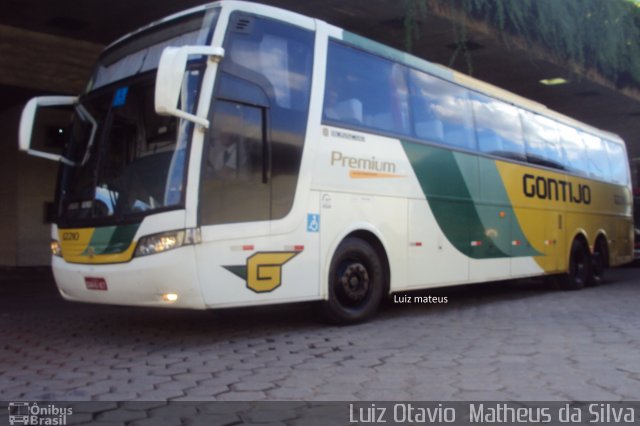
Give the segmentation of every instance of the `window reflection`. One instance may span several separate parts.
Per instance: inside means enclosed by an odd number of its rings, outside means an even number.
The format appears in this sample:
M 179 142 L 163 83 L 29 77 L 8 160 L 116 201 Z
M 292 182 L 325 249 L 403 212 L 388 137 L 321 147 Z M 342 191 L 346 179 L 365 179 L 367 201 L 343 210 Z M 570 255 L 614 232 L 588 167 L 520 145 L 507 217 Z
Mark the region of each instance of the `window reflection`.
M 517 108 L 500 101 L 481 95 L 473 93 L 471 97 L 476 125 L 476 133 L 479 149 L 482 152 L 514 159 L 525 160 L 526 158 L 521 126 Z
M 602 141 L 599 137 L 586 133 L 582 133 L 582 138 L 587 149 L 588 169 L 591 176 L 600 179 L 610 179 L 610 169 L 608 160 L 608 156 Z
M 587 161 L 584 143 L 580 137 L 578 131 L 573 128 L 559 123 L 557 127 L 560 141 L 564 151 L 565 157 L 565 169 L 566 169 L 578 174 L 587 175 L 588 166 Z
M 377 130 L 415 138 L 428 143 L 442 144 L 560 170 L 565 170 L 581 175 L 619 183 L 627 182 L 624 145 L 618 145 L 559 122 L 540 113 L 532 112 L 511 104 L 471 90 L 452 82 L 337 42 L 330 41 L 323 111 L 323 120 L 365 130 Z
M 409 98 L 409 91 L 407 85 L 406 67 L 383 58 L 351 48 L 336 42 L 331 42 L 329 49 L 323 116 L 327 120 L 401 134 L 410 134 Z
M 472 118 L 466 90 L 460 87 L 418 71 L 411 71 L 412 104 L 414 116 L 414 128 L 415 134 L 418 138 L 468 149 L 475 149 Z
M 272 20 L 247 18 L 253 20 L 252 32 L 232 31 L 232 36 L 228 38 L 225 47 L 227 55 L 223 64 L 224 69 L 233 73 L 241 75 L 249 80 L 254 81 L 264 88 L 268 97 L 274 100 L 277 107 L 294 110 L 306 110 L 308 103 L 308 89 L 310 81 L 312 52 L 310 38 L 306 32 L 298 34 L 297 38 L 293 36 L 292 31 L 301 32 L 300 30 L 277 24 Z M 245 19 L 243 14 L 233 16 L 231 26 L 238 20 Z M 238 67 L 242 70 L 237 71 Z
M 611 179 L 615 182 L 621 184 L 628 184 L 629 180 L 627 169 L 627 164 L 628 162 L 627 155 L 623 146 L 609 141 L 605 141 L 609 157 L 609 162 L 611 170 Z
M 563 169 L 564 167 L 564 154 L 559 144 L 559 137 L 555 122 L 545 117 L 525 111 L 522 114 L 522 118 L 526 148 L 527 160 L 534 164 Z

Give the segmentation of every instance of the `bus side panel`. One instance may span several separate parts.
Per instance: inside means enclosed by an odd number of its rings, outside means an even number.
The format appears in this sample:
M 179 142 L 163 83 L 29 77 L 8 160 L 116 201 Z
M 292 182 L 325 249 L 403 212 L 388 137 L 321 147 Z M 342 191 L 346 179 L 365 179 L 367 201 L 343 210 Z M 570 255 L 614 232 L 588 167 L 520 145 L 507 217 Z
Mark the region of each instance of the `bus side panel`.
M 390 287 L 392 291 L 406 287 L 406 272 L 405 268 L 407 241 L 406 231 L 407 208 L 408 200 L 404 198 L 377 196 L 353 193 L 329 192 L 322 192 L 321 221 L 321 252 L 324 256 L 321 261 L 323 266 L 323 291 L 328 288 L 328 280 L 331 262 L 334 254 L 341 241 L 350 234 L 357 231 L 364 231 L 376 237 L 382 245 L 389 263 L 390 271 Z
M 409 203 L 409 227 L 408 234 L 409 242 L 407 250 L 407 287 L 420 288 L 455 284 L 469 282 L 469 258 L 461 253 L 452 245 L 439 227 L 425 199 L 417 200 L 411 199 Z
M 566 272 L 572 243 L 577 234 L 584 236 L 592 250 L 599 234 L 606 237 L 613 265 L 618 264 L 615 260 L 619 252 L 630 253 L 630 237 L 628 231 L 626 237 L 618 241 L 616 229 L 629 221 L 629 191 L 626 187 L 563 174 L 544 169 L 511 164 L 506 162 L 497 162 L 499 171 L 515 210 L 515 214 L 527 240 L 540 254 L 534 258 L 546 273 Z
M 289 232 L 269 234 L 269 222 L 244 223 L 202 227 L 202 244 L 196 246 L 198 268 L 205 303 L 209 308 L 282 303 L 309 300 L 316 300 L 320 298 L 319 278 L 319 229 L 313 224 L 319 210 L 317 194 L 311 193 L 306 215 L 291 215 L 285 220 L 294 221 Z
M 633 260 L 634 244 L 634 225 L 633 220 L 629 217 L 619 217 L 615 219 L 615 227 L 616 233 L 614 237 L 616 242 L 620 242 L 610 246 L 614 247 L 610 251 L 610 265 L 615 266 L 630 262 Z
M 412 168 L 412 180 L 414 191 L 419 197 L 410 201 L 408 238 L 409 242 L 407 261 L 408 286 L 415 288 L 447 285 L 468 282 L 472 234 L 478 232 L 478 222 L 473 201 L 473 195 L 478 193 L 478 174 L 476 157 L 467 155 L 456 155 L 450 150 L 431 147 L 420 143 L 404 142 L 403 146 L 407 159 Z M 461 246 L 467 248 L 467 252 L 460 250 Z
M 511 270 L 514 277 L 546 272 L 550 273 L 562 271 L 566 268 L 564 257 L 564 212 L 565 206 L 560 202 L 539 199 L 530 196 L 531 187 L 535 185 L 535 178 L 542 173 L 547 173 L 549 178 L 558 181 L 565 181 L 565 176 L 558 173 L 551 173 L 522 165 L 501 161 L 496 161 L 497 169 L 508 195 L 512 209 L 512 230 L 511 243 L 512 253 Z M 530 250 L 531 262 L 523 260 L 516 252 L 525 250 Z M 520 236 L 515 234 L 516 228 L 521 230 Z
M 512 222 L 511 205 L 505 193 L 504 185 L 496 171 L 495 161 L 482 157 L 476 157 L 480 186 L 478 195 L 474 198 L 479 199 L 475 206 L 487 240 L 481 241 L 487 247 L 479 246 L 475 248 L 483 252 L 481 256 L 475 256 L 471 263 L 471 279 L 476 282 L 480 282 L 495 279 L 503 279 L 511 276 L 510 259 L 512 248 Z
M 426 198 L 425 203 L 436 222 L 429 224 L 432 233 L 441 232 L 458 254 L 467 258 L 468 271 L 457 271 L 442 283 L 459 282 L 460 276 L 456 273 L 464 273 L 469 281 L 476 282 L 539 274 L 542 270 L 531 257 L 540 254 L 531 248 L 518 222 L 502 178 L 497 168 L 495 160 L 445 148 L 410 142 L 405 142 L 404 147 L 417 179 L 416 185 Z M 416 220 L 411 218 L 411 227 L 415 226 Z M 416 277 L 415 285 L 424 279 Z M 430 262 L 423 258 L 422 262 Z
M 322 126 L 322 136 L 318 141 L 312 187 L 321 193 L 321 263 L 323 267 L 321 274 L 325 295 L 331 259 L 342 239 L 354 231 L 369 231 L 384 245 L 390 268 L 392 289 L 406 287 L 408 197 L 420 197 L 412 170 L 400 142 L 395 139 L 347 129 Z

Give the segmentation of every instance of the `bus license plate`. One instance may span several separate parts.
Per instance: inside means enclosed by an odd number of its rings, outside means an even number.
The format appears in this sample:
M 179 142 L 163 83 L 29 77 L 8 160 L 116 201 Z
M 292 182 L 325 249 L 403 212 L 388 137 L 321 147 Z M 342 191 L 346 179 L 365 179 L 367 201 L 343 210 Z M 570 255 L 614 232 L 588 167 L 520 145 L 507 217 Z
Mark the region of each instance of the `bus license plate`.
M 98 290 L 107 291 L 108 289 L 106 281 L 104 278 L 89 277 L 85 277 L 85 284 L 87 289 L 92 290 Z

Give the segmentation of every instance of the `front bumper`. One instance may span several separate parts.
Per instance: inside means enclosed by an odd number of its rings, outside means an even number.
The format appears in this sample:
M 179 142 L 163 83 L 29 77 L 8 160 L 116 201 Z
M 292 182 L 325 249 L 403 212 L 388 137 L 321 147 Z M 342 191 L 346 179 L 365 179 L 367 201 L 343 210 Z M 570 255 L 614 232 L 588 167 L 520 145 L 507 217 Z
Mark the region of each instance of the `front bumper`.
M 126 263 L 99 265 L 76 264 L 68 263 L 61 258 L 54 256 L 52 262 L 53 274 L 60 293 L 66 300 L 82 302 L 121 305 L 201 309 L 205 308 L 197 273 L 193 246 L 188 246 L 162 253 L 135 258 Z M 106 280 L 107 290 L 92 290 L 87 288 L 85 278 L 100 278 Z M 173 293 L 178 295 L 177 301 L 171 302 L 163 299 L 163 294 Z

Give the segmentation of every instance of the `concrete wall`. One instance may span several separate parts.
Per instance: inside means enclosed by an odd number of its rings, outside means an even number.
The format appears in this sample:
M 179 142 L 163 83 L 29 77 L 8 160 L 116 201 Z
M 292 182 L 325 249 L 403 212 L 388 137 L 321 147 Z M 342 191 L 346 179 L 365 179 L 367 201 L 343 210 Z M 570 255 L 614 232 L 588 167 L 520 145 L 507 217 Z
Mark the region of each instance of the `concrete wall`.
M 17 131 L 22 105 L 0 110 L 0 266 L 50 265 L 50 225 L 44 223 L 45 202 L 53 201 L 58 167 L 57 163 L 28 156 L 17 151 Z M 6 87 L 13 88 L 11 93 L 25 90 L 24 97 L 40 93 L 79 94 L 85 87 L 96 59 L 103 46 L 85 41 L 30 31 L 0 24 L 0 95 L 2 99 L 2 108 L 13 104 L 2 88 Z
M 46 265 L 50 264 L 50 255 L 51 225 L 45 222 L 45 202 L 53 202 L 57 177 L 58 163 L 30 156 L 23 153 L 18 153 L 18 185 L 19 191 L 18 195 L 17 212 L 18 233 L 17 240 L 17 266 L 25 266 Z
M 22 107 L 18 106 L 8 110 L 0 111 L 0 234 L 2 238 L 0 246 L 0 266 L 38 266 L 50 264 L 50 224 L 45 223 L 45 202 L 53 201 L 57 175 L 58 163 L 33 157 L 18 151 L 17 144 L 18 124 Z

